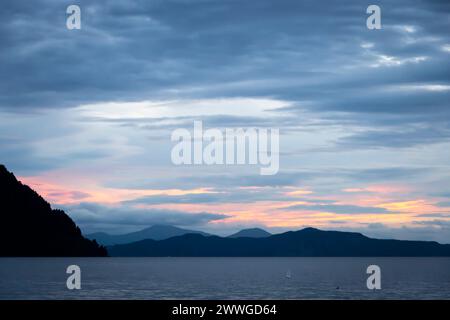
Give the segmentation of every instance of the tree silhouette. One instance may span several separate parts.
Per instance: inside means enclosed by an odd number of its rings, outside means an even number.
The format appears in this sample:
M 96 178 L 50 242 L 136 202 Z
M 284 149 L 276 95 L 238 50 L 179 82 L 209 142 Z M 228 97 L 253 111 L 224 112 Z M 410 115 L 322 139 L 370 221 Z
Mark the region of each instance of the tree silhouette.
M 92 241 L 83 237 L 80 229 L 68 215 L 62 210 L 54 209 L 36 192 L 16 179 L 4 166 L 0 164 L 0 256 L 107 256 L 106 248 L 98 245 L 97 241 Z

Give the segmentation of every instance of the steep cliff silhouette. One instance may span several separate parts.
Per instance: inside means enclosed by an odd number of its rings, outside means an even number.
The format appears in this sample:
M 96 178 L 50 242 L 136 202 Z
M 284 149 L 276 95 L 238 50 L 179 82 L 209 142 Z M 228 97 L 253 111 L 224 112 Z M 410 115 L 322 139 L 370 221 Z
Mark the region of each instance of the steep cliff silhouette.
M 107 256 L 107 250 L 95 242 L 84 238 L 76 225 L 64 211 L 52 209 L 50 205 L 32 189 L 18 181 L 4 166 L 0 164 L 0 256 L 30 257 L 41 256 Z
M 150 256 L 223 257 L 321 257 L 356 257 L 383 256 L 387 257 L 406 256 L 414 257 L 425 256 L 429 257 L 440 256 L 450 256 L 450 245 L 445 245 L 430 241 L 407 241 L 369 238 L 359 233 L 331 231 L 324 231 L 312 228 L 307 228 L 297 231 L 291 231 L 262 238 L 252 238 L 246 237 L 234 238 L 213 236 L 205 237 L 201 235 L 189 234 L 159 241 L 151 240 L 144 240 L 128 244 L 111 246 L 107 248 L 110 256 Z

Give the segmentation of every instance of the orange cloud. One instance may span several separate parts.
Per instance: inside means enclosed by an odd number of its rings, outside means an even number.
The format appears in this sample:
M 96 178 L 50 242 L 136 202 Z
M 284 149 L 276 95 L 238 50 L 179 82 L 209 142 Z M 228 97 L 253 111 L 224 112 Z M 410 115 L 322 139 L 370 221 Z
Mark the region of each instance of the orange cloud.
M 325 198 L 318 195 L 312 197 L 313 191 L 303 188 L 287 187 L 275 188 L 279 195 L 291 196 L 293 201 L 276 201 L 272 200 L 236 203 L 187 203 L 146 205 L 142 204 L 137 207 L 169 209 L 190 213 L 203 212 L 212 212 L 226 215 L 230 217 L 209 223 L 219 226 L 221 224 L 233 224 L 264 225 L 268 227 L 282 227 L 296 229 L 306 226 L 332 228 L 338 223 L 350 227 L 359 227 L 363 224 L 374 223 L 381 223 L 392 226 L 408 225 L 413 221 L 425 220 L 427 217 L 415 217 L 420 214 L 443 212 L 444 208 L 436 206 L 432 200 L 419 199 L 400 201 L 390 198 L 392 191 L 402 192 L 407 189 L 402 187 L 382 186 L 378 185 L 361 188 L 344 189 L 348 194 L 343 196 L 339 195 L 340 201 L 333 203 L 341 205 L 351 205 L 379 207 L 391 211 L 391 213 L 365 214 L 339 214 L 328 212 L 301 210 L 293 211 L 287 211 L 282 208 L 298 205 L 309 205 L 311 200 L 319 201 L 333 199 L 332 193 Z M 79 176 L 71 172 L 58 175 L 54 173 L 37 177 L 20 177 L 21 181 L 34 189 L 52 204 L 75 204 L 81 202 L 93 202 L 112 205 L 142 197 L 162 195 L 177 196 L 193 194 L 219 193 L 215 189 L 202 187 L 184 190 L 180 189 L 144 189 L 108 188 L 100 185 L 98 177 Z M 261 192 L 270 193 L 271 187 L 236 187 L 236 193 L 243 189 L 250 190 L 256 193 Z M 301 197 L 301 201 L 295 201 L 297 197 Z M 67 184 L 61 184 L 60 181 L 67 181 Z
M 391 185 L 372 185 L 372 186 L 353 188 L 347 188 L 342 190 L 343 192 L 352 193 L 365 193 L 363 192 L 372 193 L 388 194 L 397 193 L 407 193 L 411 191 L 411 188 L 405 186 Z
M 313 192 L 309 190 L 305 190 L 299 189 L 301 190 L 297 190 L 285 193 L 288 196 L 294 197 L 299 196 L 308 195 L 313 193 Z

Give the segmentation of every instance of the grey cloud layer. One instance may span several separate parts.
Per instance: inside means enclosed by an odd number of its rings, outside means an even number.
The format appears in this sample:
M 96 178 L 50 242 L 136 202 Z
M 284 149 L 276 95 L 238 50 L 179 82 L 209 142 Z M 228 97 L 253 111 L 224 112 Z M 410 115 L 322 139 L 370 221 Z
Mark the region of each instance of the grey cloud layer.
M 365 26 L 365 4 L 357 0 L 325 5 L 317 1 L 129 1 L 126 5 L 119 1 L 81 1 L 83 23 L 80 31 L 65 30 L 65 9 L 67 1 L 42 0 L 37 2 L 7 1 L 2 5 L 1 26 L 3 75 L 9 81 L 2 81 L 0 102 L 2 107 L 71 106 L 88 101 L 109 100 L 135 100 L 168 95 L 176 89 L 184 95 L 203 96 L 208 95 L 221 96 L 274 96 L 289 100 L 317 100 L 319 108 L 352 111 L 392 111 L 406 109 L 401 103 L 367 105 L 367 100 L 372 101 L 369 90 L 375 84 L 433 81 L 448 82 L 448 54 L 439 50 L 439 46 L 448 42 L 448 3 L 436 1 L 424 2 L 414 1 L 381 2 L 386 30 L 379 33 L 368 31 Z M 392 55 L 400 60 L 418 56 L 434 56 L 428 64 L 406 64 L 395 70 L 368 70 L 363 67 L 373 62 L 372 54 Z M 409 36 L 418 41 L 407 44 L 402 41 L 406 36 L 391 26 L 418 25 L 417 33 Z M 339 96 L 358 92 L 363 101 L 333 101 Z M 376 43 L 373 50 L 359 48 L 363 41 Z M 359 67 L 346 72 L 345 66 Z M 227 91 L 227 86 L 234 83 L 238 85 Z M 435 42 L 420 40 L 435 37 Z M 411 103 L 409 99 L 399 97 L 401 101 Z
M 383 208 L 371 207 L 358 206 L 352 205 L 337 205 L 334 204 L 330 205 L 297 205 L 291 206 L 284 208 L 284 210 L 293 211 L 312 211 L 329 212 L 339 214 L 362 214 L 375 213 L 373 214 L 382 213 L 390 213 L 389 211 Z
M 77 223 L 86 224 L 112 224 L 130 226 L 147 226 L 160 223 L 172 225 L 186 226 L 189 225 L 201 225 L 211 221 L 224 219 L 229 216 L 222 214 L 202 212 L 198 213 L 188 213 L 174 210 L 150 209 L 144 209 L 134 208 L 130 206 L 110 207 L 94 203 L 82 203 L 77 205 L 64 206 L 63 209 L 67 210 Z
M 52 107 L 58 108 L 102 101 L 135 101 L 155 99 L 268 96 L 292 102 L 290 107 L 280 111 L 280 117 L 268 119 L 245 117 L 205 117 L 210 126 L 238 126 L 247 125 L 282 126 L 286 131 L 296 127 L 305 127 L 305 117 L 329 120 L 335 125 L 360 125 L 366 129 L 336 141 L 339 148 L 411 147 L 450 140 L 450 90 L 434 91 L 410 88 L 405 91 L 405 86 L 435 85 L 450 86 L 450 53 L 441 48 L 450 44 L 449 28 L 450 5 L 445 1 L 381 1 L 383 31 L 368 31 L 365 25 L 366 5 L 357 0 L 325 5 L 317 1 L 169 1 L 112 1 L 81 1 L 82 15 L 82 30 L 70 31 L 65 28 L 65 11 L 68 1 L 41 0 L 36 2 L 7 0 L 3 3 L 0 15 L 0 66 L 0 108 L 20 112 Z M 139 126 L 151 130 L 161 128 L 160 119 L 153 119 Z M 125 119 L 122 125 L 137 125 Z M 410 26 L 414 32 L 407 32 L 404 26 Z M 374 46 L 360 47 L 368 43 Z M 185 122 L 193 120 L 185 116 Z

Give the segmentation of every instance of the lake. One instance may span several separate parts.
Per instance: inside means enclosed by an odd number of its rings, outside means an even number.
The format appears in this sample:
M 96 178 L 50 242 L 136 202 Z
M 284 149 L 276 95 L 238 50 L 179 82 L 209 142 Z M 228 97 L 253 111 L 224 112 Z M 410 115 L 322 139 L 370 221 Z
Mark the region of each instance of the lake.
M 172 258 L 0 258 L 0 299 L 450 299 L 450 258 Z M 68 290 L 66 286 L 66 267 L 73 264 L 78 265 L 81 269 L 81 290 Z M 374 264 L 380 266 L 382 290 L 369 290 L 366 286 L 366 267 Z

